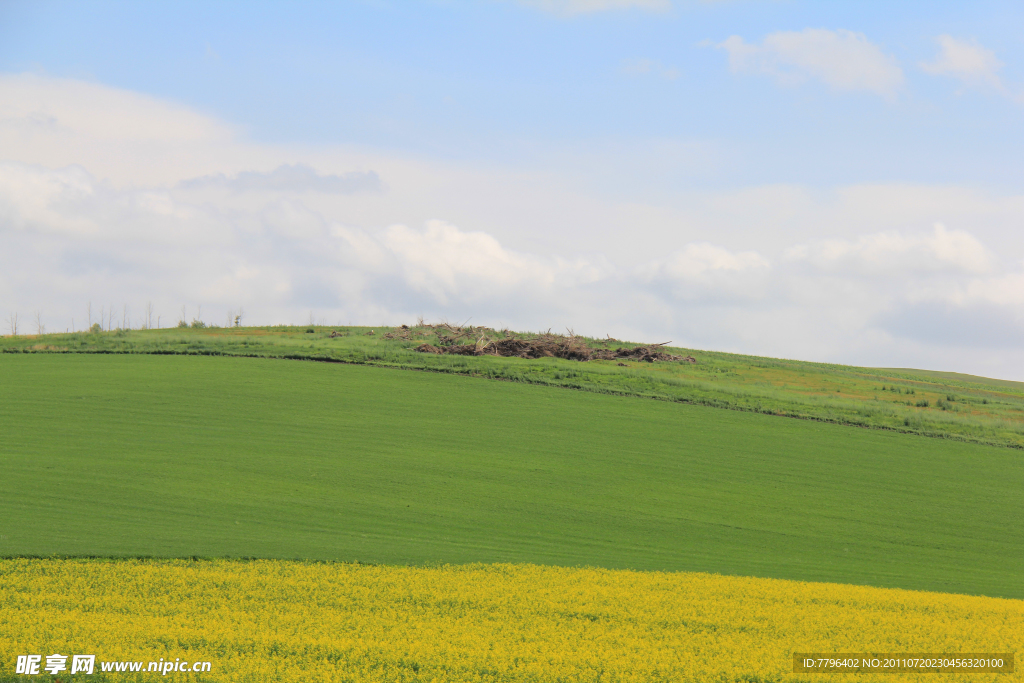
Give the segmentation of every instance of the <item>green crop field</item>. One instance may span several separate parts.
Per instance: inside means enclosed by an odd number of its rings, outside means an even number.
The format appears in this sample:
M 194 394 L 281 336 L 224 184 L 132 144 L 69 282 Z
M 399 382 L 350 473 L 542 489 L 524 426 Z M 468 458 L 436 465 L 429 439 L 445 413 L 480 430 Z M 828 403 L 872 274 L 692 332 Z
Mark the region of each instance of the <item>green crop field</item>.
M 685 570 L 910 588 L 1024 598 L 1024 462 L 1020 450 L 682 403 L 444 374 L 346 364 L 181 355 L 57 353 L 0 354 L 0 555 L 213 556 L 323 559 L 398 564 L 521 561 L 545 564 Z M 442 359 L 446 361 L 519 361 L 515 359 Z
M 697 362 L 576 361 L 553 358 L 534 360 L 488 356 L 436 355 L 414 351 L 422 342 L 438 342 L 451 331 L 439 326 L 420 326 L 409 329 L 280 327 L 259 328 L 185 328 L 60 334 L 0 338 L 0 353 L 76 353 L 241 356 L 263 358 L 299 358 L 479 376 L 524 383 L 574 388 L 591 392 L 642 397 L 873 428 L 1024 449 L 1024 383 L 918 370 L 863 368 L 669 347 L 663 349 L 675 354 L 692 354 Z M 632 348 L 637 345 L 615 340 L 586 339 L 596 349 Z M 480 334 L 504 335 L 485 328 L 466 328 L 470 343 Z

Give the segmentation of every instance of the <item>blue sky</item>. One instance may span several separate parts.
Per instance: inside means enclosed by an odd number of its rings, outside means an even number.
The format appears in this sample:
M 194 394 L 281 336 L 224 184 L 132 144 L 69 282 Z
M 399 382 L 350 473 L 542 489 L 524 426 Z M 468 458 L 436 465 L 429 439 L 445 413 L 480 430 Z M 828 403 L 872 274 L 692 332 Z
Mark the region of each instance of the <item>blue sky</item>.
M 1024 362 L 1012 355 L 1024 331 L 1023 193 L 1024 5 L 1008 2 L 795 2 L 640 0 L 435 1 L 333 3 L 4 2 L 0 8 L 0 231 L 8 256 L 18 249 L 60 256 L 45 263 L 75 263 L 57 274 L 38 264 L 40 287 L 29 288 L 12 263 L 0 285 L 1 308 L 45 311 L 51 329 L 64 329 L 89 297 L 112 302 L 154 300 L 167 311 L 246 307 L 261 322 L 289 322 L 312 315 L 331 321 L 379 324 L 419 313 L 545 329 L 566 324 L 596 334 L 668 337 L 693 346 L 863 364 L 916 365 L 1024 378 Z M 167 234 L 185 254 L 200 250 L 209 261 L 181 271 L 168 261 Z
M 636 8 L 563 15 L 512 2 L 403 2 L 323 3 L 91 2 L 6 2 L 0 68 L 82 78 L 179 101 L 244 127 L 255 141 L 359 144 L 423 154 L 527 164 L 541 160 L 548 147 L 672 138 L 714 144 L 733 162 L 712 175 L 690 180 L 721 185 L 761 182 L 842 183 L 870 181 L 963 182 L 1012 186 L 1023 179 L 1014 157 L 1023 151 L 1020 104 L 989 90 L 965 93 L 960 80 L 927 74 L 917 66 L 937 56 L 936 35 L 949 34 L 980 42 L 1007 64 L 999 73 L 1008 83 L 1024 89 L 1019 26 L 1024 25 L 1024 5 L 1008 2 L 805 3 L 759 2 L 678 3 L 659 12 Z M 782 87 L 758 74 L 731 75 L 725 50 L 713 46 L 734 35 L 755 43 L 778 31 L 801 31 L 808 27 L 859 32 L 897 62 L 907 81 L 888 99 L 866 90 L 838 91 L 815 79 L 798 87 Z

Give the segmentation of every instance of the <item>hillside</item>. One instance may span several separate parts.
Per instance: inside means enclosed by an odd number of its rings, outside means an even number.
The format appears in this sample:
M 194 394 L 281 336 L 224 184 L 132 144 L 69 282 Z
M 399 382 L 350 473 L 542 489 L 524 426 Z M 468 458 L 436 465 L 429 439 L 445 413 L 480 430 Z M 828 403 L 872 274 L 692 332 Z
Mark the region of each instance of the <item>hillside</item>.
M 409 329 L 333 327 L 185 328 L 9 337 L 0 338 L 0 351 L 10 353 L 117 353 L 217 355 L 294 358 L 420 369 L 587 390 L 593 392 L 628 395 L 926 435 L 972 442 L 1024 448 L 1024 384 L 958 374 L 905 369 L 877 369 L 766 358 L 663 346 L 668 353 L 693 357 L 697 362 L 644 363 L 633 360 L 593 360 L 585 362 L 556 358 L 528 359 L 487 356 L 436 355 L 414 351 L 421 343 L 437 343 L 451 332 L 443 327 L 420 326 Z M 639 345 L 613 340 L 582 339 L 596 349 L 629 349 Z M 470 343 L 480 334 L 497 334 L 485 328 L 467 328 Z M 507 333 L 521 340 L 535 335 Z
M 396 564 L 506 562 L 677 570 L 862 584 L 1020 598 L 1024 559 L 1024 465 L 1017 450 L 745 412 L 445 374 L 337 364 L 171 355 L 11 354 L 0 356 L 2 444 L 0 448 L 0 556 L 32 555 L 302 558 Z M 272 338 L 282 350 L 298 336 Z

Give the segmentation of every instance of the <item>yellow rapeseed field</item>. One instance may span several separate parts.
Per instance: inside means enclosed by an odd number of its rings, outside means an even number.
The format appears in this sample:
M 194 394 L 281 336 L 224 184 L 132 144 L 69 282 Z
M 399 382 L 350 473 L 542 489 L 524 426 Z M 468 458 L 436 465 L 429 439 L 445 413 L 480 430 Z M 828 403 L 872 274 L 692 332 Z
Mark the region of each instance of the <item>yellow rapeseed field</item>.
M 643 572 L 516 565 L 474 565 L 425 568 L 272 561 L 56 560 L 0 559 L 0 680 L 30 680 L 14 674 L 17 655 L 94 654 L 99 660 L 211 661 L 207 674 L 171 672 L 168 680 L 257 681 L 809 681 L 950 681 L 1023 680 L 1019 663 L 1015 674 L 792 674 L 792 652 L 1016 652 L 1024 635 L 1024 601 L 828 584 L 684 573 Z M 157 680 L 159 674 L 112 673 L 108 681 Z M 96 675 L 61 676 L 61 680 L 101 680 L 98 666 Z

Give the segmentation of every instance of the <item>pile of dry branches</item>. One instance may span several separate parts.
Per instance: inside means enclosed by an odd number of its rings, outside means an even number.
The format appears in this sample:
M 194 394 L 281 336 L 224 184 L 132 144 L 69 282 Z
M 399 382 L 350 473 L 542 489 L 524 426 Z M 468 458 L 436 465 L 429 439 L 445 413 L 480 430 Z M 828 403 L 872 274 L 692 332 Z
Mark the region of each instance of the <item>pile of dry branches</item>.
M 535 336 L 517 336 L 508 330 L 497 332 L 485 327 L 457 326 L 446 323 L 435 325 L 417 325 L 432 330 L 437 338 L 437 344 L 421 343 L 415 350 L 426 353 L 479 356 L 488 355 L 508 357 L 533 358 L 553 357 L 579 361 L 600 360 L 627 360 L 644 362 L 667 361 L 682 361 L 697 363 L 691 355 L 686 357 L 665 353 L 659 349 L 670 342 L 639 346 L 631 348 L 597 349 L 590 347 L 583 338 L 568 330 L 568 335 L 554 334 L 549 331 Z M 397 331 L 384 334 L 385 339 L 410 339 L 410 329 L 404 326 Z M 605 343 L 618 342 L 610 338 Z

